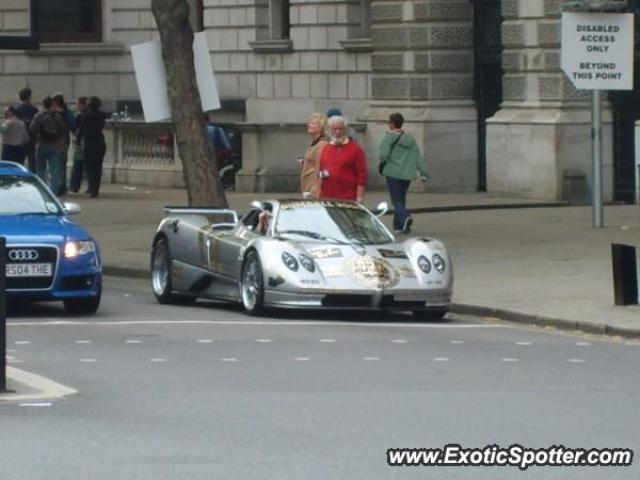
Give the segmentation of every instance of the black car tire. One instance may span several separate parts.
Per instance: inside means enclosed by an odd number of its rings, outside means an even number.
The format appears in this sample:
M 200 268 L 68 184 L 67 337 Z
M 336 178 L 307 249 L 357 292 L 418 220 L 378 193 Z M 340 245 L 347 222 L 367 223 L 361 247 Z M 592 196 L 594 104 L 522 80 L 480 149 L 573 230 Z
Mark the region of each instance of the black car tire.
M 259 256 L 256 250 L 250 250 L 246 256 L 242 268 L 240 283 L 240 299 L 243 307 L 248 314 L 254 316 L 260 316 L 264 311 L 264 284 L 263 273 Z M 253 287 L 254 292 L 249 291 Z M 251 297 L 255 294 L 255 298 Z
M 73 298 L 63 300 L 64 306 L 66 313 L 73 315 L 94 314 L 98 310 L 101 300 L 101 292 L 99 292 L 95 297 Z
M 442 320 L 448 311 L 445 307 L 440 309 L 424 310 L 416 310 L 412 312 L 414 318 L 418 320 L 427 321 L 433 321 Z
M 172 285 L 171 281 L 172 275 L 172 258 L 167 239 L 163 237 L 154 242 L 150 262 L 152 290 L 159 303 L 164 304 L 189 304 L 195 302 L 196 296 L 176 294 L 172 292 Z M 167 277 L 163 283 L 158 276 L 162 274 L 156 270 L 162 265 L 166 270 Z M 158 258 L 159 254 L 164 257 Z

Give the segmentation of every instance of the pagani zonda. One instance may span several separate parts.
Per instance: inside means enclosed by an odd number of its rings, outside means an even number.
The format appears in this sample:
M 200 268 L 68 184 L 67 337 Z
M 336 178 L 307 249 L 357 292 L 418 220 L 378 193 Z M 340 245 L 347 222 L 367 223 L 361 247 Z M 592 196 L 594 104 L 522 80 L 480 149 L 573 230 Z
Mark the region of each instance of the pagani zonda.
M 410 238 L 399 243 L 380 220 L 362 205 L 354 202 L 295 199 L 252 203 L 252 209 L 239 220 L 235 211 L 227 210 L 175 207 L 166 207 L 166 217 L 161 222 L 152 244 L 151 264 L 152 290 L 161 303 L 192 300 L 201 297 L 241 303 L 248 313 L 258 315 L 267 307 L 292 308 L 381 309 L 411 311 L 418 317 L 439 318 L 445 314 L 451 301 L 453 278 L 451 262 L 444 245 L 439 240 L 428 238 Z

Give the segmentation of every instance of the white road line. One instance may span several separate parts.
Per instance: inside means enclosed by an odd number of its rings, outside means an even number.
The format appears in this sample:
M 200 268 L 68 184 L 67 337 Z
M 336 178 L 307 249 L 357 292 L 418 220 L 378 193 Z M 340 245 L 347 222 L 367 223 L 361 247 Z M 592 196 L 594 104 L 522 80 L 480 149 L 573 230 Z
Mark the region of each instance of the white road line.
M 7 349 L 6 352 L 10 353 L 14 353 L 18 351 L 14 349 Z
M 220 361 L 223 362 L 237 362 L 237 358 L 221 358 Z
M 270 339 L 262 338 L 260 339 L 256 339 L 256 342 L 259 343 L 270 343 L 273 341 Z
M 502 358 L 501 361 L 507 363 L 512 363 L 519 362 L 519 359 L 515 358 Z
M 376 361 L 380 360 L 380 357 L 372 356 L 368 356 L 362 357 L 362 360 L 367 361 Z
M 197 343 L 204 344 L 208 344 L 213 343 L 213 340 L 211 339 L 199 339 L 198 338 Z
M 432 361 L 437 362 L 449 362 L 450 358 L 446 357 L 437 357 L 432 359 L 434 360 Z
M 532 344 L 532 342 L 524 341 L 523 341 L 516 342 L 516 345 L 521 346 L 531 346 Z
M 25 403 L 20 403 L 19 406 L 22 407 L 32 407 L 36 408 L 51 407 L 53 403 L 49 402 L 27 402 Z
M 336 343 L 336 339 L 323 338 L 325 339 L 320 339 L 320 342 L 323 343 Z
M 78 344 L 90 344 L 93 342 L 90 340 L 76 340 L 75 343 Z
M 9 364 L 20 364 L 24 362 L 22 360 L 14 359 L 7 359 L 6 363 Z
M 587 362 L 583 359 L 581 359 L 571 358 L 567 360 L 569 364 L 570 363 L 581 364 Z
M 14 344 L 17 345 L 30 345 L 31 343 L 31 341 L 27 341 L 26 340 L 22 341 L 15 341 Z
M 97 359 L 93 358 L 83 358 L 79 360 L 82 363 L 97 363 Z
M 587 342 L 576 342 L 576 346 L 591 346 L 591 343 Z
M 6 324 L 14 327 L 35 326 L 120 326 L 143 325 L 213 325 L 236 326 L 264 326 L 279 327 L 298 326 L 302 327 L 317 326 L 371 328 L 379 329 L 381 327 L 423 329 L 513 329 L 518 327 L 504 324 L 428 324 L 395 322 L 391 323 L 372 323 L 324 321 L 281 321 L 237 320 L 233 321 L 227 320 L 143 320 L 121 321 L 106 321 L 54 320 L 39 322 L 8 322 Z
M 149 361 L 153 363 L 162 363 L 167 362 L 167 359 L 163 358 L 151 358 Z
M 464 344 L 464 341 L 457 340 L 453 340 L 449 343 L 456 345 L 459 345 Z
M 392 343 L 401 344 L 405 344 L 409 342 L 405 339 L 392 339 L 391 341 Z
M 143 342 L 140 340 L 127 339 L 124 343 L 129 344 L 140 344 Z
M 310 361 L 310 358 L 308 357 L 295 357 L 294 360 L 297 361 L 301 361 L 299 362 L 306 361 Z

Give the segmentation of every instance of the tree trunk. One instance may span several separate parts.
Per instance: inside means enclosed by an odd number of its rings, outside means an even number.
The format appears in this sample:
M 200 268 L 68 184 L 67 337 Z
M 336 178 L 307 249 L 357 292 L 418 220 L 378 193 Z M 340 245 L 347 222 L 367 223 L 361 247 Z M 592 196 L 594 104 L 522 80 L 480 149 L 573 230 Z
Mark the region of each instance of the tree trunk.
M 189 19 L 189 8 L 187 0 L 152 0 L 152 10 L 160 34 L 162 54 L 167 80 L 168 95 L 175 129 L 178 149 L 183 165 L 189 205 L 200 207 L 217 207 L 226 208 L 228 204 L 219 177 L 216 159 L 207 139 L 205 122 L 195 75 L 193 47 L 193 32 Z

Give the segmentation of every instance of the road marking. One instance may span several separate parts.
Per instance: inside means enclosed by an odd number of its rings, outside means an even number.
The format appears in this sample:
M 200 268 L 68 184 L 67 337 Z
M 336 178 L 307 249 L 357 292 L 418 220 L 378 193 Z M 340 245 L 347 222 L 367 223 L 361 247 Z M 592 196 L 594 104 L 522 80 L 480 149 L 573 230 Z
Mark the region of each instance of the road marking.
M 308 357 L 295 357 L 295 361 L 310 361 L 310 358 Z
M 515 358 L 502 358 L 501 361 L 507 363 L 512 363 L 519 362 L 519 359 Z
M 128 339 L 123 343 L 130 344 L 140 344 L 143 342 L 140 340 Z
M 221 358 L 220 361 L 223 362 L 237 362 L 237 358 Z
M 272 321 L 264 320 L 236 320 L 232 321 L 226 320 L 142 320 L 120 321 L 106 321 L 55 320 L 39 322 L 7 322 L 7 325 L 16 327 L 33 326 L 123 326 L 148 325 L 213 325 L 236 326 L 264 326 L 281 327 L 298 326 L 302 327 L 317 326 L 346 327 L 371 328 L 379 329 L 381 327 L 423 329 L 514 329 L 518 327 L 504 324 L 436 324 L 404 323 L 400 322 L 384 323 L 343 322 L 329 321 L 288 321 L 276 320 Z
M 150 362 L 155 363 L 162 363 L 167 362 L 167 359 L 163 358 L 152 358 L 151 357 Z
M 14 359 L 7 359 L 7 363 L 10 364 L 20 364 L 24 362 L 22 360 Z
M 79 361 L 83 363 L 96 363 L 97 361 L 97 359 L 93 358 L 83 358 L 79 360 Z
M 6 351 L 9 353 L 15 353 L 18 351 L 14 349 L 7 349 Z
M 405 339 L 392 339 L 391 341 L 392 343 L 401 344 L 405 344 L 409 342 Z
M 213 340 L 211 339 L 199 339 L 198 338 L 197 343 L 204 344 L 208 344 L 213 343 Z
M 14 344 L 17 345 L 30 345 L 31 343 L 31 341 L 24 340 L 22 341 L 15 341 Z
M 446 357 L 437 357 L 432 360 L 435 362 L 449 362 L 450 360 L 450 358 Z
M 532 342 L 524 341 L 523 341 L 516 342 L 516 345 L 521 346 L 531 346 L 532 344 Z
M 260 339 L 256 339 L 256 342 L 259 343 L 270 343 L 273 341 L 270 339 L 262 338 Z
M 1 400 L 24 401 L 31 401 L 40 400 L 47 401 L 53 398 L 62 398 L 77 393 L 76 390 L 57 383 L 39 375 L 12 367 L 7 366 L 6 376 L 14 380 L 27 385 L 36 392 L 24 394 L 0 394 Z
M 49 402 L 30 402 L 26 403 L 20 403 L 19 406 L 22 407 L 33 407 L 38 408 L 47 407 L 51 407 L 53 403 Z
M 93 342 L 90 340 L 76 340 L 75 343 L 78 344 L 90 344 Z
M 587 362 L 583 359 L 580 359 L 572 358 L 567 360 L 569 364 L 570 363 L 581 364 Z
M 577 341 L 576 346 L 590 346 L 592 345 L 588 342 L 578 342 Z
M 367 361 L 376 361 L 380 360 L 380 357 L 372 356 L 368 357 L 366 356 L 362 358 L 362 360 Z
M 336 339 L 330 339 L 326 338 L 324 339 L 320 339 L 320 342 L 323 343 L 336 343 Z
M 464 344 L 464 341 L 457 340 L 453 340 L 449 343 L 456 345 L 459 345 Z

